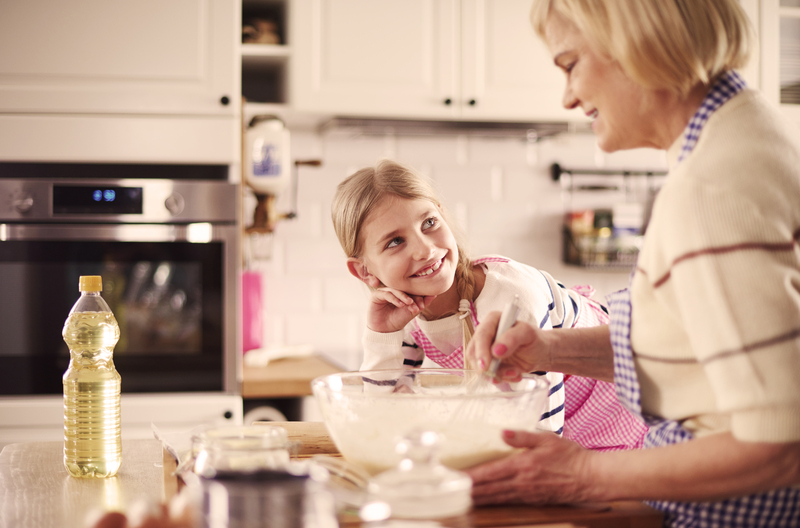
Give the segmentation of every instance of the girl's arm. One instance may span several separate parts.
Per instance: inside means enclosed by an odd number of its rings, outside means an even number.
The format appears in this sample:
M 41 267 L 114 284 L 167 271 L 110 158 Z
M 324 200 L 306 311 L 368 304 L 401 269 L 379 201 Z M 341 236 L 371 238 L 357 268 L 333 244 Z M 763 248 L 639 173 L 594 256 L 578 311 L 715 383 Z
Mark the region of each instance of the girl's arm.
M 473 497 L 476 504 L 493 504 L 515 502 L 538 503 L 561 503 L 631 499 L 645 500 L 707 501 L 767 491 L 800 483 L 800 443 L 758 443 L 737 441 L 730 433 L 722 433 L 660 448 L 602 453 L 581 449 L 577 444 L 549 435 L 507 430 L 504 440 L 513 447 L 528 448 L 520 453 L 466 470 L 473 480 Z
M 359 370 L 397 369 L 419 367 L 424 359 L 424 350 L 416 344 L 407 326 L 406 328 L 395 332 L 385 333 L 375 332 L 366 328 L 362 340 L 364 355 L 362 363 Z

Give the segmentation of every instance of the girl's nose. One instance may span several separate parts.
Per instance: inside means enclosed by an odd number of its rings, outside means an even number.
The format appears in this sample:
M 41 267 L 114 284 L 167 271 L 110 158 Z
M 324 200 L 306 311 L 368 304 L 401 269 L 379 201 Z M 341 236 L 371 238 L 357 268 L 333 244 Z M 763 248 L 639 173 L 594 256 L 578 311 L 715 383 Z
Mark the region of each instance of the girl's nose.
M 413 251 L 412 255 L 415 260 L 427 260 L 434 254 L 436 246 L 429 239 L 423 235 L 419 235 L 414 238 L 412 250 Z

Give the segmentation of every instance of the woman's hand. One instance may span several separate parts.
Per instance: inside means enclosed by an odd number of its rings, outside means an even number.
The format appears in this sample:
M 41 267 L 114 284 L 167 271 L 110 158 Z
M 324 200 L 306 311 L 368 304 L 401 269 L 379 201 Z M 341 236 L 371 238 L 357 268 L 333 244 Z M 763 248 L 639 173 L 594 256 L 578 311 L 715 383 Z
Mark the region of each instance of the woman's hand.
M 515 448 L 525 448 L 525 450 L 512 455 L 465 470 L 473 481 L 472 497 L 475 505 L 516 503 L 537 504 L 553 504 L 591 501 L 595 500 L 590 494 L 589 460 L 593 453 L 582 448 L 578 444 L 549 433 L 532 433 L 520 431 L 504 431 L 503 436 L 506 443 Z
M 466 357 L 484 371 L 494 357 L 500 358 L 502 362 L 498 372 L 498 378 L 508 381 L 518 381 L 522 374 L 535 371 L 553 371 L 583 376 L 613 383 L 613 350 L 611 346 L 608 325 L 585 328 L 555 329 L 543 330 L 524 322 L 519 321 L 511 328 L 495 340 L 495 335 L 501 312 L 492 312 L 481 322 L 467 347 Z
M 436 296 L 411 296 L 399 290 L 386 287 L 381 287 L 372 289 L 371 300 L 367 315 L 367 325 L 370 330 L 381 333 L 388 333 L 397 331 L 402 329 L 415 317 L 433 300 Z
M 520 379 L 521 374 L 538 370 L 549 370 L 549 352 L 545 332 L 527 323 L 518 321 L 515 325 L 500 336 L 494 341 L 501 312 L 490 312 L 477 328 L 467 347 L 466 356 L 474 365 L 478 365 L 481 370 L 485 370 L 494 357 L 502 359 L 501 367 L 498 371 L 498 378 L 509 381 L 516 381 Z

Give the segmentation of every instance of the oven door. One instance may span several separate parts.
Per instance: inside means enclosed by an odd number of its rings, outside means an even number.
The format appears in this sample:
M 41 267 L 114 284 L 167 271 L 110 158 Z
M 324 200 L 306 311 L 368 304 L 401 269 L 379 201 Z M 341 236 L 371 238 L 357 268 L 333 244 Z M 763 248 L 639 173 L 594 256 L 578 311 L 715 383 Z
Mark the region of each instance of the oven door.
M 195 224 L 178 225 L 0 224 L 0 396 L 47 395 L 63 394 L 61 378 L 69 363 L 69 352 L 60 332 L 71 308 L 78 297 L 78 278 L 82 275 L 100 275 L 103 279 L 103 294 L 120 326 L 120 339 L 114 351 L 114 362 L 122 378 L 122 393 L 209 392 L 238 393 L 235 362 L 236 340 L 235 324 L 236 298 L 236 230 L 233 225 Z

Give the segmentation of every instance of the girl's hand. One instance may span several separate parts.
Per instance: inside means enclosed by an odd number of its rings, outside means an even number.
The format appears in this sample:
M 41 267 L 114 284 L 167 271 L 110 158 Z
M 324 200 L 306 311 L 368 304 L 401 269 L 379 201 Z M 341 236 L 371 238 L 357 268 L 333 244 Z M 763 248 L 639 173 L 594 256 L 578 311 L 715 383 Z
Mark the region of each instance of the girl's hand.
M 371 290 L 371 301 L 367 315 L 367 325 L 370 330 L 382 333 L 394 332 L 402 329 L 415 317 L 433 300 L 436 296 L 411 296 L 399 290 L 386 287 L 382 287 Z

